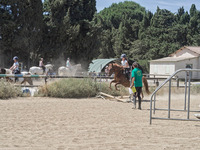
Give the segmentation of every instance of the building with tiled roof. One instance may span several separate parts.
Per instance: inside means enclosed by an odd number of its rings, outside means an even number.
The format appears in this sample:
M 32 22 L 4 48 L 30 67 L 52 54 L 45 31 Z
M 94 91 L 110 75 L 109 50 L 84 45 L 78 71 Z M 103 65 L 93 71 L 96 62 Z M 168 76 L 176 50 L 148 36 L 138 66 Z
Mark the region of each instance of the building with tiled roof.
M 200 69 L 200 47 L 189 46 L 185 46 L 183 47 L 171 54 L 167 57 L 150 61 L 150 74 L 161 75 L 168 75 L 166 76 L 173 74 L 176 70 L 185 68 Z M 200 73 L 196 72 L 193 72 L 192 74 L 192 78 L 196 79 L 199 78 L 200 80 Z M 179 75 L 178 73 L 178 77 L 182 78 L 186 77 L 184 73 L 180 73 Z

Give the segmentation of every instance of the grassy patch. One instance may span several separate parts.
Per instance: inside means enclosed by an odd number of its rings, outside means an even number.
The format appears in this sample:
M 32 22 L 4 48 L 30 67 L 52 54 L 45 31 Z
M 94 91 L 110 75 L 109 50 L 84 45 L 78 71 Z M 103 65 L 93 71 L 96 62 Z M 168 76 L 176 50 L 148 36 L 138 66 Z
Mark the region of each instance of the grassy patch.
M 13 84 L 10 83 L 5 81 L 6 80 L 0 80 L 0 99 L 7 99 L 11 98 L 16 97 L 19 95 L 20 95 L 20 91 L 19 88 L 15 88 Z
M 65 98 L 83 98 L 92 97 L 96 96 L 96 95 L 98 91 L 97 86 L 92 80 L 86 79 L 62 79 L 55 82 L 43 87 L 40 89 L 38 94 L 41 95 L 50 97 Z
M 114 96 L 121 96 L 126 95 L 128 94 L 126 89 L 123 87 L 119 87 L 120 91 L 116 91 L 113 86 L 111 91 L 109 88 L 109 84 L 107 83 L 95 83 L 93 80 L 89 79 L 62 79 L 40 88 L 38 94 L 34 96 L 45 96 L 49 97 L 66 98 L 82 98 L 95 97 L 100 91 Z

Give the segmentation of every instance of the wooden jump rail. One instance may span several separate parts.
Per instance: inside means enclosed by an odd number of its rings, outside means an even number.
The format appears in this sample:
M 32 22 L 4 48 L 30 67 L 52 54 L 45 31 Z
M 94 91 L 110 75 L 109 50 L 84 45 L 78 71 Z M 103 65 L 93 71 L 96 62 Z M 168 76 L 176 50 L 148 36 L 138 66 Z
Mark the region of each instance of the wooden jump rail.
M 113 77 L 109 77 L 97 76 L 65 76 L 51 75 L 29 75 L 15 74 L 0 74 L 0 77 L 3 78 L 10 77 L 11 79 L 11 77 L 15 78 L 13 77 L 24 78 L 90 78 L 105 79 L 113 79 Z
M 15 74 L 0 74 L 0 77 L 4 78 L 8 77 L 12 77 L 25 78 L 94 78 L 109 79 L 113 79 L 113 77 L 97 76 L 66 76 L 50 75 L 31 75 Z M 163 80 L 168 78 L 162 77 L 145 77 L 149 80 Z M 174 80 L 177 78 L 173 78 Z
M 45 79 L 45 83 L 47 83 L 47 81 L 46 80 L 50 78 L 78 78 L 76 79 L 80 78 L 78 79 L 85 78 L 90 78 L 95 80 L 98 79 L 114 79 L 114 77 L 98 76 L 66 76 L 50 75 L 30 75 L 14 74 L 0 74 L 0 78 L 16 78 L 14 77 L 21 78 L 43 78 Z M 168 78 L 164 77 L 148 77 L 147 75 L 146 79 L 149 80 L 154 80 L 154 84 L 155 82 L 158 87 L 159 85 L 159 80 L 165 80 Z M 176 80 L 177 82 L 177 87 L 179 87 L 179 79 L 177 78 L 172 78 L 172 80 Z M 145 73 L 144 75 L 146 75 Z
M 108 97 L 114 99 L 115 99 L 119 102 L 125 102 L 125 101 L 114 96 L 101 92 L 99 92 L 99 95 L 102 96 Z
M 27 87 L 32 88 L 37 87 L 35 88 L 39 87 L 42 87 L 44 85 L 23 85 L 17 84 L 13 86 L 18 87 Z

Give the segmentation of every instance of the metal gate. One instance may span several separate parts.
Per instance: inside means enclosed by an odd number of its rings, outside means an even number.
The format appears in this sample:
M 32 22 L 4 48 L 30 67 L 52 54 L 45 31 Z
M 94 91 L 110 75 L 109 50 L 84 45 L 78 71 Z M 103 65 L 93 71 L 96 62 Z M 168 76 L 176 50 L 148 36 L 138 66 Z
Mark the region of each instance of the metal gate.
M 190 107 L 190 94 L 191 84 L 192 72 L 200 72 L 200 69 L 182 69 L 178 70 L 167 79 L 152 93 L 150 101 L 150 124 L 152 124 L 152 120 L 154 119 L 167 120 L 173 120 L 190 121 L 200 121 L 200 120 L 196 119 L 190 119 L 190 112 L 200 112 L 200 111 L 191 110 Z M 180 110 L 176 109 L 171 109 L 171 82 L 172 78 L 180 72 L 185 72 L 185 95 L 184 104 L 184 108 Z M 166 109 L 162 109 L 156 108 L 156 95 L 159 90 L 167 83 L 169 83 L 169 91 L 168 104 L 168 108 Z M 170 117 L 171 111 L 183 111 L 187 112 L 187 117 L 184 119 L 176 118 L 172 118 L 171 115 Z M 156 110 L 161 110 L 168 111 L 168 117 L 164 118 L 160 117 L 153 117 L 153 114 L 155 114 Z

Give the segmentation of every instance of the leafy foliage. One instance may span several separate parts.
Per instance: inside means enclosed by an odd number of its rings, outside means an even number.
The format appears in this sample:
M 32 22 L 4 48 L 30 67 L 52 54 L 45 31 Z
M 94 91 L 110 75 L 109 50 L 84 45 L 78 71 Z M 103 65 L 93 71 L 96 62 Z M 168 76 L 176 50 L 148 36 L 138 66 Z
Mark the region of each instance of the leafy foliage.
M 42 4 L 41 0 L 14 0 L 16 1 L 10 0 L 3 0 L 1 1 L 0 2 L 0 16 L 1 20 L 0 27 L 0 38 L 1 36 L 0 43 L 2 52 L 0 52 L 8 56 L 11 58 L 16 55 L 20 56 L 24 62 L 29 66 L 26 67 L 30 67 L 30 62 L 39 56 L 37 55 L 40 50 L 40 46 L 42 43 L 43 18 L 42 9 Z
M 190 14 L 182 7 L 179 9 L 177 14 L 174 14 L 169 11 L 165 9 L 160 9 L 158 6 L 155 14 L 153 14 L 134 2 L 125 1 L 124 3 L 114 4 L 110 7 L 103 10 L 97 15 L 102 18 L 101 22 L 107 34 L 102 34 L 103 38 L 110 44 L 102 49 L 100 46 L 99 50 L 102 54 L 98 57 L 119 57 L 121 53 L 126 53 L 130 59 L 133 59 L 139 62 L 143 65 L 145 71 L 148 72 L 148 61 L 154 59 L 165 57 L 172 53 L 181 47 L 187 45 L 196 46 L 200 45 L 199 41 L 200 13 L 196 8 L 195 4 L 191 5 Z M 106 53 L 109 51 L 108 49 L 112 50 L 115 53 Z M 105 45 L 103 39 L 101 42 Z
M 45 0 L 42 6 L 41 0 L 0 0 L 0 53 L 10 58 L 17 54 L 27 66 L 38 64 L 39 57 L 44 57 L 46 61 L 49 61 L 55 64 L 64 65 L 64 60 L 69 57 L 76 63 L 80 63 L 86 68 L 93 58 L 102 58 L 119 57 L 122 53 L 126 53 L 129 58 L 140 62 L 146 66 L 144 70 L 148 71 L 148 60 L 165 57 L 176 50 L 185 45 L 200 46 L 200 12 L 193 3 L 189 12 L 185 11 L 183 7 L 180 7 L 175 14 L 165 9 L 161 9 L 157 6 L 157 10 L 154 14 L 147 10 L 143 7 L 136 3 L 131 1 L 127 1 L 116 4 L 116 3 L 96 14 L 96 0 Z M 7 65 L 11 63 L 8 60 Z

